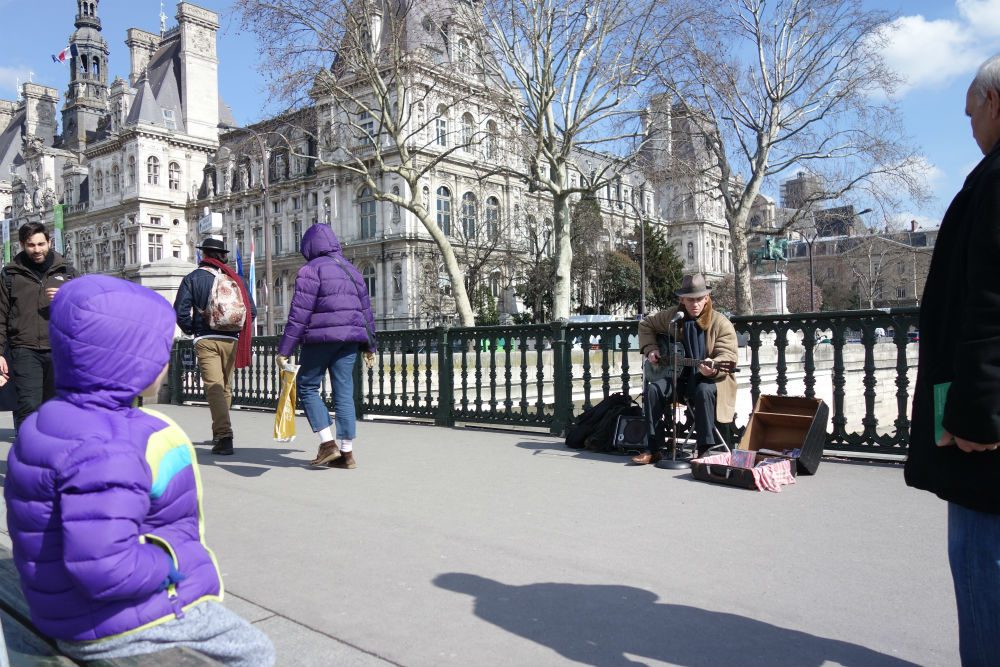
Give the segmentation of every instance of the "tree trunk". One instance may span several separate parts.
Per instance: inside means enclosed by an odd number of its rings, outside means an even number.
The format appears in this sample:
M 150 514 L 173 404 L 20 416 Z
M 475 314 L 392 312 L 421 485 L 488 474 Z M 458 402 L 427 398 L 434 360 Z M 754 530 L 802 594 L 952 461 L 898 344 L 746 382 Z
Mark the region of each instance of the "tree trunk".
M 555 194 L 553 198 L 554 233 L 556 248 L 555 282 L 553 293 L 553 319 L 568 319 L 571 311 L 572 283 L 571 272 L 573 253 L 570 230 L 570 215 L 569 196 L 565 194 Z
M 747 244 L 747 234 L 745 226 L 746 216 L 737 214 L 732 217 L 727 216 L 732 246 L 733 260 L 736 314 L 748 315 L 753 313 L 753 303 L 751 285 L 751 274 Z
M 428 219 L 426 211 L 420 212 L 414 211 L 420 221 L 432 236 L 442 255 L 442 260 L 452 285 L 452 294 L 462 326 L 471 327 L 475 326 L 475 320 L 468 294 L 465 287 L 465 277 L 460 267 L 452 245 L 439 227 Z

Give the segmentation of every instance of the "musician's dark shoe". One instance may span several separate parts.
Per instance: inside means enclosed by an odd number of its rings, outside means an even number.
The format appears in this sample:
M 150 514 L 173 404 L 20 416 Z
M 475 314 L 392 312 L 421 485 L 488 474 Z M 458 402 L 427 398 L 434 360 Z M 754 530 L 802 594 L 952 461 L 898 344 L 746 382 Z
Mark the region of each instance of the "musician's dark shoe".
M 663 458 L 662 452 L 650 452 L 643 452 L 631 458 L 632 463 L 639 465 L 643 465 L 654 464 Z

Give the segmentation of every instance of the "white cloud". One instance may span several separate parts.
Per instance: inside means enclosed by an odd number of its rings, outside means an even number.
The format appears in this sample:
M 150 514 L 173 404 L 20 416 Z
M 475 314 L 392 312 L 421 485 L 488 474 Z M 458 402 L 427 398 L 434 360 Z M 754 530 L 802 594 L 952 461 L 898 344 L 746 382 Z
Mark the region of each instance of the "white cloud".
M 973 33 L 980 36 L 993 36 L 1000 35 L 1000 0 L 956 0 L 956 6 L 961 17 Z
M 955 18 L 930 20 L 921 15 L 902 16 L 891 22 L 884 33 L 885 43 L 882 53 L 887 65 L 899 74 L 903 81 L 897 94 L 902 95 L 915 88 L 936 88 L 951 84 L 958 77 L 970 79 L 977 66 L 996 51 L 996 38 L 1000 36 L 1000 0 L 955 0 Z
M 17 86 L 18 80 L 22 83 L 28 81 L 30 72 L 27 67 L 12 67 L 0 66 L 0 99 L 8 99 L 13 100 L 19 93 Z
M 972 71 L 985 59 L 986 53 L 980 42 L 966 24 L 948 20 L 927 20 L 922 15 L 900 17 L 891 23 L 886 34 L 886 45 L 882 51 L 887 65 L 901 76 L 903 81 L 897 94 L 902 95 L 914 88 L 934 87 L 949 83 L 956 77 Z

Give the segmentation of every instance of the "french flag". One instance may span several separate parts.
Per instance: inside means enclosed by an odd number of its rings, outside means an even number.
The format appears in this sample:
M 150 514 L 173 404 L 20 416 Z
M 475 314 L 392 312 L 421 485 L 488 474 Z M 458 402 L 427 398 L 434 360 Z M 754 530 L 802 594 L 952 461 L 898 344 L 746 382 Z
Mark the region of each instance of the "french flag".
M 74 56 L 78 55 L 78 48 L 74 45 L 69 45 L 57 54 L 51 56 L 54 63 L 64 63 L 68 56 Z

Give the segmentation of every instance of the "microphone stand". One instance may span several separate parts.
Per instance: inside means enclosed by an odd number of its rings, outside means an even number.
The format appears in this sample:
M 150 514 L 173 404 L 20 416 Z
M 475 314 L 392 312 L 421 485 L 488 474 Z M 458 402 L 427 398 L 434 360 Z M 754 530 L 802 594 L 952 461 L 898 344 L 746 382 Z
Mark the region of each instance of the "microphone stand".
M 681 320 L 671 323 L 673 331 L 673 339 L 671 347 L 672 364 L 672 386 L 669 407 L 672 412 L 672 450 L 671 459 L 662 459 L 655 464 L 657 468 L 677 470 L 690 468 L 690 462 L 686 460 L 677 461 L 677 412 L 676 408 L 678 387 L 677 383 L 678 369 L 678 357 L 676 348 L 679 337 L 679 324 Z

